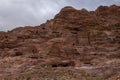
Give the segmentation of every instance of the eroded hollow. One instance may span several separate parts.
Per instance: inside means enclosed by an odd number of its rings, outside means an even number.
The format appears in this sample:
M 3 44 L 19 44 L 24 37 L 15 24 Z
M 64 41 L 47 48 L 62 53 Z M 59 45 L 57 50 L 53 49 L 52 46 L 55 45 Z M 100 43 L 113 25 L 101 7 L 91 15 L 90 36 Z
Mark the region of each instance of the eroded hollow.
M 75 65 L 74 61 L 65 61 L 67 62 L 62 62 L 50 65 L 53 67 L 66 67 L 75 66 Z

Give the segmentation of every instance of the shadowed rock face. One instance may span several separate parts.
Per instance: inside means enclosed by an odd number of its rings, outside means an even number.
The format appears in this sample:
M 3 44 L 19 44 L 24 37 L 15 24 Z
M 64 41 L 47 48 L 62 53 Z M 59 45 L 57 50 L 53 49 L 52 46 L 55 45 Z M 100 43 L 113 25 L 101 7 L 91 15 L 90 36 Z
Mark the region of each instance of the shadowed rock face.
M 15 75 L 17 76 L 22 73 L 23 74 L 27 74 L 23 71 L 28 69 L 24 66 L 26 66 L 32 70 L 37 70 L 36 67 L 55 67 L 53 68 L 62 67 L 77 67 L 78 71 L 82 69 L 86 71 L 87 70 L 91 73 L 95 73 L 100 74 L 96 71 L 103 73 L 104 72 L 104 68 L 108 68 L 108 70 L 111 74 L 114 68 L 116 68 L 116 74 L 118 75 L 117 69 L 119 72 L 120 54 L 120 6 L 113 5 L 109 7 L 107 6 L 103 6 L 97 7 L 99 8 L 94 11 L 87 11 L 86 9 L 78 10 L 77 10 L 72 7 L 68 6 L 62 9 L 54 18 L 55 19 L 48 20 L 47 22 L 37 26 L 32 26 L 20 27 L 12 30 L 8 32 L 0 32 L 0 77 L 5 77 L 11 75 L 11 76 Z M 91 68 L 89 70 L 87 69 L 90 65 Z M 112 79 L 115 77 L 111 77 Z M 7 69 L 8 71 L 5 70 Z M 18 75 L 15 74 L 17 73 Z

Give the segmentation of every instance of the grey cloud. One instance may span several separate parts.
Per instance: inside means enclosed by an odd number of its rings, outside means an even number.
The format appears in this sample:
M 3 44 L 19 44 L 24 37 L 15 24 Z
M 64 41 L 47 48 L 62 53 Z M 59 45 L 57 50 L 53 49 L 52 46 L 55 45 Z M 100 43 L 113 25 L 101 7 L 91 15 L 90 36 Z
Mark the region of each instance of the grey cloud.
M 62 8 L 65 6 L 72 6 L 78 9 L 85 8 L 89 10 L 92 10 L 96 9 L 99 5 L 108 5 L 115 4 L 120 5 L 120 0 L 0 0 L 0 30 L 8 30 L 12 29 L 16 27 L 28 25 L 38 25 L 44 22 L 48 19 L 49 19 L 53 18 L 55 14 L 57 14 L 60 10 Z

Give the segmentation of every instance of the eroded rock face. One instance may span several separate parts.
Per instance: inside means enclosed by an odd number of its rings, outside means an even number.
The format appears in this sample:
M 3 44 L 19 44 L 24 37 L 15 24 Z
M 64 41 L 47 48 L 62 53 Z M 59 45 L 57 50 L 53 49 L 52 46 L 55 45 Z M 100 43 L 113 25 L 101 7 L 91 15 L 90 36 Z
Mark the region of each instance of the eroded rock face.
M 33 65 L 34 67 L 39 65 L 39 66 L 43 64 L 46 65 L 56 67 L 73 67 L 90 66 L 95 67 L 93 66 L 98 66 L 100 67 L 105 66 L 109 66 L 112 64 L 108 63 L 109 61 L 117 59 L 117 61 L 120 61 L 119 59 L 120 55 L 119 56 L 120 50 L 120 7 L 115 5 L 113 5 L 109 7 L 107 6 L 103 6 L 97 7 L 99 8 L 94 11 L 88 11 L 84 9 L 80 10 L 76 10 L 75 8 L 68 6 L 64 8 L 56 15 L 54 19 L 49 20 L 45 23 L 44 24 L 32 27 L 33 26 L 20 27 L 8 32 L 0 32 L 0 58 L 3 63 L 1 62 L 0 64 L 5 65 L 8 65 L 12 67 L 13 62 L 12 61 L 11 65 L 9 61 L 15 59 L 14 62 L 19 62 L 27 65 L 27 59 L 29 63 L 34 61 L 38 63 Z M 4 68 L 0 65 L 0 69 L 4 69 L 1 71 L 6 74 L 7 74 L 4 70 L 7 68 Z M 18 67 L 20 68 L 16 68 L 16 70 L 18 69 L 20 75 L 20 70 L 23 71 L 22 67 Z M 25 58 L 25 62 L 21 59 Z M 112 65 L 120 65 L 116 63 Z M 12 70 L 12 75 L 14 72 L 14 70 Z M 18 57 L 19 61 L 16 61 Z M 30 69 L 33 69 L 33 67 L 30 67 Z M 8 58 L 9 60 L 5 60 Z M 53 58 L 53 60 L 50 59 Z

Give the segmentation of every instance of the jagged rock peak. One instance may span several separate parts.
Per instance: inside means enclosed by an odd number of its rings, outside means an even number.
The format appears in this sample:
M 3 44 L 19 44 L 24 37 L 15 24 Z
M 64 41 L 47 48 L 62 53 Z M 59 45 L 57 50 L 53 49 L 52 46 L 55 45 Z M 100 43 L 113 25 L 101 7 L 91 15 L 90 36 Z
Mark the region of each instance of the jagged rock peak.
M 120 7 L 114 4 L 115 5 L 111 5 L 110 8 L 120 8 Z
M 108 9 L 110 7 L 106 6 L 101 6 L 103 5 L 99 6 L 96 10 L 97 11 L 104 11 Z
M 97 8 L 96 11 L 106 11 L 104 10 L 114 9 L 112 8 L 116 9 L 120 8 L 120 7 L 114 4 L 115 5 L 108 6 L 104 6 L 102 5 Z
M 70 6 L 67 6 L 63 8 L 62 7 L 61 11 L 65 11 L 72 10 L 76 10 L 76 9 Z
M 79 11 L 85 12 L 88 12 L 88 10 L 84 8 Z

